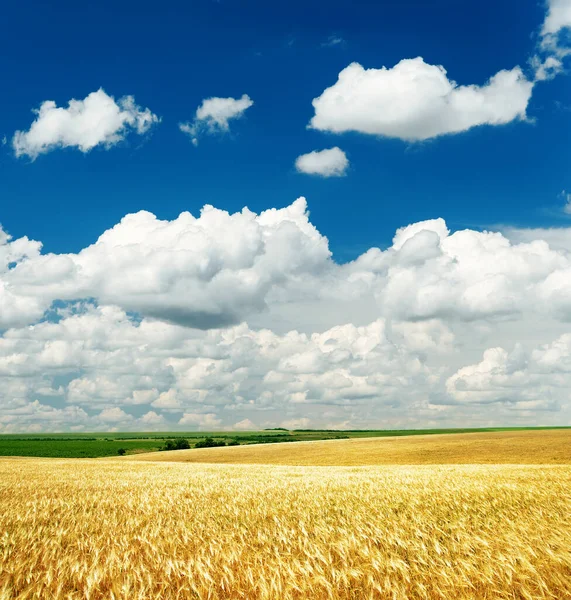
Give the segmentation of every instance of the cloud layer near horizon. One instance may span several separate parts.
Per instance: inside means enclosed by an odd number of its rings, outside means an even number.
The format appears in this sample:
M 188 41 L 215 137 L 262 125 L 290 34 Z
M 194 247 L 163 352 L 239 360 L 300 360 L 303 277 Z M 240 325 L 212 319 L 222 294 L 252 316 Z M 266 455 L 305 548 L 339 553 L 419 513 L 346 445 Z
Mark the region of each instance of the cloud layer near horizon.
M 147 212 L 132 213 L 78 254 L 42 254 L 41 243 L 0 233 L 0 401 L 0 431 L 55 429 L 140 429 L 290 426 L 339 427 L 390 427 L 549 422 L 568 422 L 571 408 L 566 391 L 571 384 L 571 230 L 548 231 L 450 232 L 441 218 L 399 228 L 389 249 L 372 248 L 350 263 L 339 264 L 332 258 L 327 239 L 311 223 L 303 197 L 287 207 L 256 214 L 246 209 L 233 215 L 206 205 L 198 218 L 184 212 L 174 221 L 164 221 Z

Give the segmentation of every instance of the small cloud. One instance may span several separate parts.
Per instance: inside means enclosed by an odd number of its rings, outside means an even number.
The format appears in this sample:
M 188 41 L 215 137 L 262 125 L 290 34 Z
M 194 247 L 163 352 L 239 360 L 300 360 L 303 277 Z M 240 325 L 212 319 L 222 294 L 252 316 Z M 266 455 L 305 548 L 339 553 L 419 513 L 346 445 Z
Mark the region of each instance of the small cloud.
M 144 425 L 151 426 L 155 426 L 165 424 L 166 422 L 163 415 L 159 415 L 154 411 L 149 411 L 140 418 L 140 422 Z
M 562 190 L 562 191 L 559 195 L 559 197 L 563 199 L 564 202 L 563 211 L 565 214 L 571 215 L 571 193 L 567 192 L 566 190 Z
M 190 122 L 179 123 L 179 129 L 190 136 L 193 144 L 198 145 L 199 136 L 205 133 L 211 135 L 219 133 L 224 133 L 229 131 L 229 121 L 235 119 L 242 117 L 245 111 L 253 105 L 254 103 L 248 95 L 244 94 L 241 98 L 237 99 L 229 97 L 228 98 L 214 97 L 203 100 L 196 112 L 194 120 Z
M 13 137 L 12 144 L 17 157 L 28 155 L 33 161 L 39 155 L 60 147 L 75 147 L 85 154 L 98 145 L 110 148 L 123 140 L 131 130 L 140 135 L 145 133 L 155 124 L 161 120 L 147 108 L 143 109 L 136 104 L 133 96 L 126 96 L 116 101 L 103 90 L 90 93 L 84 100 L 70 100 L 67 108 L 58 107 L 54 101 L 44 101 L 35 112 L 38 116 L 27 131 L 16 131 Z
M 285 428 L 289 430 L 300 429 L 307 429 L 310 424 L 310 419 L 305 417 L 293 419 L 283 421 L 280 425 Z
M 571 52 L 569 45 L 569 33 L 571 29 L 571 0 L 547 0 L 547 12 L 540 31 L 540 37 L 537 50 L 539 54 L 532 57 L 530 63 L 535 72 L 535 81 L 542 81 L 552 79 L 563 70 L 563 61 Z
M 221 420 L 217 418 L 216 414 L 212 413 L 200 414 L 202 413 L 184 413 L 183 417 L 178 421 L 179 425 L 183 425 L 197 427 L 204 430 L 214 430 L 220 426 Z
M 132 416 L 123 411 L 120 407 L 115 407 L 102 410 L 98 416 L 99 420 L 105 423 L 109 423 L 122 422 L 132 420 Z
M 249 419 L 245 418 L 247 419 L 245 419 L 234 424 L 232 428 L 233 430 L 248 431 L 254 431 L 258 429 L 256 425 Z
M 544 41 L 550 36 L 556 36 L 560 34 L 562 30 L 566 29 L 571 27 L 571 0 L 547 0 L 547 14 L 541 30 L 541 35 Z
M 322 48 L 323 47 L 328 47 L 341 46 L 346 44 L 346 42 L 342 37 L 334 35 L 330 35 L 327 41 L 321 43 Z
M 312 152 L 300 156 L 295 160 L 295 165 L 298 172 L 313 175 L 318 175 L 324 177 L 342 176 L 346 173 L 349 163 L 345 153 L 338 147 Z
M 535 72 L 535 81 L 543 81 L 555 78 L 563 69 L 563 62 L 554 56 L 549 56 L 543 60 L 538 55 L 531 57 L 530 65 Z

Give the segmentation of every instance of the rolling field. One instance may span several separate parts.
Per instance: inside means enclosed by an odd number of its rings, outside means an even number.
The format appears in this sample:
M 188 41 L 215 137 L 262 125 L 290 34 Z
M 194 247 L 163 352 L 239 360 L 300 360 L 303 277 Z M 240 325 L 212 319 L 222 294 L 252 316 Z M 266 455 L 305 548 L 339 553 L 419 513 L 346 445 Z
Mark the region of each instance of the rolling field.
M 477 433 L 353 439 L 262 445 L 184 450 L 155 454 L 141 454 L 125 460 L 239 464 L 253 464 L 333 466 L 463 464 L 571 464 L 571 429 L 555 430 L 526 430 Z
M 174 463 L 0 458 L 0 599 L 165 599 L 246 600 L 401 599 L 571 598 L 571 466 L 403 466 L 358 468 L 201 465 Z
M 185 450 L 109 459 L 0 458 L 0 600 L 147 600 L 355 600 L 386 599 L 400 600 L 571 599 L 571 430 L 545 430 L 337 440 Z M 192 464 L 188 462 L 223 462 L 236 464 Z
M 258 431 L 232 432 L 131 432 L 20 434 L 0 434 L 0 456 L 28 456 L 62 458 L 92 458 L 108 456 L 117 456 L 119 449 L 124 449 L 128 455 L 160 451 L 166 440 L 180 438 L 187 439 L 191 447 L 208 437 L 212 437 L 216 441 L 228 444 L 232 442 L 247 445 L 254 444 L 352 438 L 410 436 L 451 433 L 509 431 L 509 427 L 493 429 L 438 429 L 416 430 L 360 430 L 348 431 L 292 430 L 277 429 Z

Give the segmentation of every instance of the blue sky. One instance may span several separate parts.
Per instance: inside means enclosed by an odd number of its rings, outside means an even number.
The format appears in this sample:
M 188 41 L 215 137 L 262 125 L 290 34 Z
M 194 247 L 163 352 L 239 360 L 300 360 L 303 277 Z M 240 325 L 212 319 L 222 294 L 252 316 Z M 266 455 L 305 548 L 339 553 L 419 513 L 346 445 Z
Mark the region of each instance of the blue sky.
M 2 204 L 1 223 L 15 236 L 26 235 L 43 241 L 46 251 L 78 251 L 129 212 L 146 209 L 163 218 L 173 218 L 184 209 L 196 213 L 205 202 L 233 212 L 246 205 L 256 212 L 270 206 L 284 206 L 300 195 L 307 196 L 313 223 L 328 237 L 337 260 L 350 260 L 367 247 L 388 245 L 397 227 L 423 219 L 444 216 L 452 228 L 482 228 L 496 224 L 544 226 L 565 224 L 558 193 L 571 187 L 569 172 L 570 97 L 571 79 L 563 75 L 536 86 L 527 111 L 532 123 L 517 122 L 497 127 L 483 127 L 417 144 L 350 133 L 338 135 L 305 129 L 313 113 L 310 101 L 335 82 L 338 72 L 355 60 L 367 68 L 391 67 L 402 59 L 422 56 L 427 63 L 443 65 L 458 84 L 483 84 L 498 70 L 525 64 L 534 53 L 545 9 L 540 3 L 503 0 L 494 3 L 438 1 L 434 2 L 274 2 L 167 2 L 158 10 L 155 3 L 61 2 L 51 6 L 37 2 L 9 3 L 2 8 L 4 27 L 0 65 L 6 92 L 0 122 L 0 132 L 9 139 L 16 130 L 27 129 L 34 117 L 30 110 L 49 98 L 62 106 L 101 87 L 116 98 L 129 94 L 162 118 L 161 124 L 144 137 L 132 136 L 109 151 L 99 147 L 86 154 L 70 149 L 52 152 L 32 162 L 26 157 L 16 159 L 7 144 L 2 150 L 0 192 Z M 239 97 L 246 92 L 255 104 L 227 135 L 207 138 L 195 149 L 176 127 L 178 122 L 190 119 L 203 97 Z M 294 160 L 299 154 L 336 145 L 342 146 L 352 164 L 346 178 L 311 178 L 294 170 Z M 340 45 L 324 46 L 331 38 L 342 38 Z
M 57 3 L 21 2 L 1 5 L 0 67 L 4 90 L 0 124 L 0 319 L 0 432 L 294 428 L 406 428 L 571 424 L 571 178 L 569 169 L 571 129 L 571 0 L 515 1 L 254 2 L 233 0 L 153 3 L 115 2 L 80 3 L 63 0 Z

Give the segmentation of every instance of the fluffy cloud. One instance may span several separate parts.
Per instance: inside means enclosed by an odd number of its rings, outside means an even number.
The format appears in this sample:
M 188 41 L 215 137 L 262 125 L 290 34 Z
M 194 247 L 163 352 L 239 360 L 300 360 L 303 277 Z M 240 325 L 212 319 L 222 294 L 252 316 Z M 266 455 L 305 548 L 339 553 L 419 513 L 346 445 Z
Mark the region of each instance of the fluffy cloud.
M 563 61 L 552 55 L 550 55 L 542 59 L 540 56 L 536 55 L 530 61 L 535 73 L 535 81 L 543 81 L 552 79 L 563 70 Z
M 538 46 L 538 54 L 531 58 L 531 65 L 535 72 L 536 81 L 550 80 L 564 70 L 564 58 L 571 53 L 568 34 L 571 27 L 571 0 L 547 0 L 547 13 L 540 32 L 540 42 Z
M 203 100 L 202 104 L 197 109 L 194 120 L 190 122 L 179 123 L 179 127 L 181 131 L 191 136 L 193 144 L 197 146 L 199 137 L 203 133 L 213 134 L 220 133 L 224 133 L 229 131 L 229 121 L 235 119 L 242 117 L 246 110 L 254 104 L 248 95 L 244 94 L 241 98 L 237 99 L 230 97 L 226 98 L 214 97 Z
M 132 416 L 124 412 L 121 408 L 117 407 L 103 409 L 99 415 L 99 419 L 105 423 L 109 423 L 110 425 L 123 423 L 132 419 Z
M 258 428 L 251 420 L 246 418 L 234 424 L 232 428 L 233 430 L 244 431 L 254 431 L 258 430 Z
M 529 228 L 503 227 L 501 230 L 502 234 L 514 244 L 529 243 L 537 240 L 541 240 L 547 242 L 550 248 L 554 250 L 558 250 L 567 253 L 571 252 L 571 228 L 565 227 L 539 228 Z
M 24 406 L 55 394 L 59 403 L 65 402 L 70 426 L 81 416 L 80 421 L 95 428 L 115 427 L 140 428 L 164 426 L 210 430 L 223 427 L 244 430 L 257 428 L 254 423 L 276 425 L 309 414 L 322 421 L 324 408 L 344 414 L 360 410 L 370 415 L 402 405 L 402 394 L 406 393 L 409 402 L 422 402 L 417 390 L 425 390 L 433 386 L 433 375 L 424 363 L 425 351 L 452 340 L 450 332 L 444 333 L 441 325 L 409 324 L 402 330 L 395 323 L 395 332 L 385 320 L 378 320 L 365 327 L 345 325 L 309 335 L 293 331 L 279 335 L 267 329 L 254 330 L 244 324 L 232 328 L 205 332 L 145 319 L 137 321 L 119 309 L 86 304 L 55 322 L 43 322 L 31 327 L 8 330 L 0 341 L 0 402 L 3 407 Z M 141 402 L 140 419 L 133 418 L 133 396 Z M 415 341 L 410 349 L 405 338 L 408 334 Z M 9 424 L 15 427 L 17 421 L 15 414 Z M 60 381 L 61 388 L 56 390 L 53 383 Z
M 547 0 L 548 10 L 541 32 L 542 36 L 556 35 L 563 29 L 571 27 L 571 0 Z
M 40 243 L 0 234 L 0 398 L 2 431 L 85 428 L 90 429 L 212 429 L 284 426 L 361 428 L 516 423 L 559 422 L 571 419 L 571 407 L 566 396 L 571 328 L 571 230 L 450 231 L 442 219 L 427 220 L 398 229 L 388 249 L 372 248 L 350 263 L 334 262 L 326 238 L 310 223 L 304 199 L 282 209 L 230 214 L 207 206 L 197 218 L 185 212 L 173 221 L 162 221 L 148 213 L 131 214 L 78 254 L 42 254 Z
M 199 218 L 183 212 L 175 221 L 161 221 L 147 211 L 129 215 L 113 228 L 102 234 L 96 243 L 77 254 L 57 255 L 39 255 L 39 244 L 25 240 L 0 240 L 0 257 L 6 255 L 4 270 L 0 264 L 0 296 L 8 308 L 0 314 L 0 327 L 38 318 L 52 301 L 92 297 L 105 304 L 115 304 L 146 315 L 199 328 L 219 327 L 239 322 L 252 313 L 263 310 L 270 294 L 287 284 L 326 270 L 331 261 L 327 241 L 309 222 L 305 199 L 301 198 L 288 207 L 280 210 L 272 209 L 257 215 L 247 209 L 232 215 L 209 206 L 204 207 Z
M 345 174 L 349 164 L 349 162 L 344 152 L 339 147 L 311 152 L 300 156 L 296 159 L 295 164 L 297 171 L 303 173 L 311 175 L 319 175 L 324 177 L 341 176 Z
M 196 427 L 201 430 L 211 431 L 215 430 L 220 426 L 221 420 L 217 418 L 214 413 L 208 413 L 204 414 L 196 413 L 185 413 L 178 422 L 179 425 L 191 428 L 195 428 Z
M 313 304 L 318 312 L 326 315 L 328 306 L 337 306 L 329 317 L 339 318 L 342 302 L 348 306 L 369 299 L 369 322 L 380 316 L 403 321 L 440 318 L 468 321 L 479 319 L 516 317 L 524 311 L 562 319 L 571 318 L 571 258 L 564 243 L 553 248 L 542 238 L 513 243 L 499 232 L 458 231 L 451 233 L 442 219 L 419 222 L 397 230 L 392 246 L 384 251 L 374 247 L 349 264 L 338 264 L 332 259 L 327 239 L 312 226 L 303 197 L 288 207 L 256 214 L 246 209 L 233 215 L 206 205 L 197 219 L 187 212 L 172 221 L 162 221 L 146 211 L 126 216 L 120 223 L 102 234 L 96 243 L 75 254 L 41 254 L 41 244 L 26 239 L 12 240 L 5 234 L 0 240 L 0 297 L 3 305 L 0 325 L 5 328 L 37 322 L 53 302 L 90 298 L 102 305 L 113 305 L 144 316 L 199 329 L 223 327 L 254 319 L 258 327 L 271 324 L 277 313 L 296 303 Z
M 143 109 L 137 106 L 132 96 L 125 96 L 117 101 L 101 89 L 91 93 L 83 100 L 70 100 L 67 108 L 58 107 L 54 101 L 44 101 L 36 112 L 37 117 L 28 131 L 16 131 L 12 143 L 16 156 L 26 155 L 34 159 L 39 155 L 60 147 L 76 147 L 84 153 L 99 145 L 108 148 L 123 140 L 131 130 L 139 134 L 144 134 L 155 124 L 159 122 L 159 118 L 147 108 Z
M 5 308 L 0 314 L 0 325 L 5 328 L 38 321 L 54 300 L 67 301 L 88 297 L 102 305 L 114 305 L 144 316 L 199 329 L 223 327 L 254 319 L 258 326 L 264 326 L 264 314 L 270 320 L 293 303 L 313 303 L 319 313 L 325 313 L 328 305 L 338 306 L 330 317 L 339 318 L 340 303 L 352 304 L 370 298 L 369 320 L 382 316 L 403 321 L 440 318 L 470 321 L 481 319 L 516 317 L 525 311 L 561 319 L 571 318 L 571 258 L 565 247 L 551 248 L 546 240 L 536 239 L 514 244 L 499 232 L 458 231 L 451 234 L 442 218 L 416 223 L 398 230 L 391 247 L 384 251 L 374 247 L 349 264 L 337 264 L 331 257 L 327 239 L 310 223 L 305 200 L 300 198 L 287 208 L 266 210 L 258 215 L 246 209 L 232 215 L 207 205 L 197 219 L 187 212 L 172 221 L 162 221 L 146 211 L 126 216 L 119 224 L 102 234 L 97 242 L 76 254 L 41 254 L 41 245 L 26 239 L 10 240 L 6 234 L 0 241 L 0 296 Z
M 442 135 L 462 132 L 480 125 L 499 125 L 526 118 L 526 110 L 532 93 L 533 83 L 527 80 L 519 67 L 498 72 L 483 86 L 472 85 L 462 86 L 448 79 L 446 70 L 441 66 L 429 65 L 420 57 L 401 61 L 392 68 L 368 69 L 354 62 L 339 73 L 338 81 L 313 100 L 315 114 L 310 123 L 311 128 L 338 133 L 352 131 L 413 141 L 425 140 Z
M 500 347 L 487 349 L 479 363 L 461 368 L 447 380 L 446 387 L 450 396 L 458 402 L 472 404 L 503 403 L 513 409 L 534 411 L 543 410 L 559 411 L 563 403 L 568 404 L 568 391 L 571 385 L 571 334 L 565 334 L 551 343 L 545 344 L 528 352 L 518 345 L 510 352 Z

